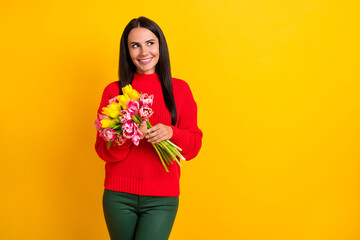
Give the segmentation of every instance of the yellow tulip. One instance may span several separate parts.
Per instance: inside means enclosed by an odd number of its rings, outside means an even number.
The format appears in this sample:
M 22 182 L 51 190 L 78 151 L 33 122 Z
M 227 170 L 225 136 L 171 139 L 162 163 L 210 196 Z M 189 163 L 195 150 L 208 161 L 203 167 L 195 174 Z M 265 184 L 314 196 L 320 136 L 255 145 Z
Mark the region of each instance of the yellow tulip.
M 108 117 L 100 121 L 101 123 L 102 128 L 106 128 L 116 123 L 115 122 L 115 121 L 111 119 Z
M 129 95 L 127 94 L 133 90 L 133 89 L 131 85 L 132 84 L 130 84 L 126 85 L 126 86 L 122 88 L 123 93 Z
M 127 109 L 126 103 L 127 104 L 130 100 L 130 99 L 128 95 L 124 94 L 125 95 L 120 95 L 116 98 L 118 99 L 119 103 L 123 108 L 123 109 Z
M 112 118 L 117 118 L 120 114 L 120 104 L 115 102 L 111 102 L 113 103 L 110 103 L 108 107 L 106 107 L 102 108 L 103 112 L 102 113 Z
M 126 85 L 126 86 L 122 88 L 123 93 L 129 97 L 131 99 L 137 101 L 139 101 L 139 94 L 136 90 L 132 88 L 131 84 L 130 84 Z

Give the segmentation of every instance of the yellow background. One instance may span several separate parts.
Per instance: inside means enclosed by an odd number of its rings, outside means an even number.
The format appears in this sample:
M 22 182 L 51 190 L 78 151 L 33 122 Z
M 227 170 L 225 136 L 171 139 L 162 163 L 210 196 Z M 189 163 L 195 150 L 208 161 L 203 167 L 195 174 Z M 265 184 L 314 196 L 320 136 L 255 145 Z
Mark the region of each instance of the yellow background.
M 109 83 L 117 80 L 119 42 L 123 29 L 132 18 L 145 16 L 155 21 L 162 29 L 168 42 L 173 77 L 184 79 L 189 83 L 199 108 L 199 126 L 204 132 L 203 146 L 197 158 L 182 165 L 180 207 L 170 239 L 317 240 L 360 240 L 360 170 L 359 41 L 359 5 L 357 1 L 305 0 L 292 1 L 266 0 L 138 1 L 92 1 L 78 0 L 30 1 L 2 1 L 0 10 L 1 40 L 1 110 L 0 239 L 8 240 L 19 239 L 75 239 L 109 239 L 102 211 L 104 164 L 94 151 L 95 131 L 93 124 L 103 88 Z

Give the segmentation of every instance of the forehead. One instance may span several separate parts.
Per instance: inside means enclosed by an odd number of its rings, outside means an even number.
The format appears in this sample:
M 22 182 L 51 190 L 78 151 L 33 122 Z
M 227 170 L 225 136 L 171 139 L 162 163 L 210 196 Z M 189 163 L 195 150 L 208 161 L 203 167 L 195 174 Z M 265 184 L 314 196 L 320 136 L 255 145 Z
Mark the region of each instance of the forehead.
M 128 36 L 128 43 L 135 42 L 145 42 L 150 39 L 158 40 L 158 39 L 155 34 L 146 28 L 139 27 L 137 28 L 133 28 L 130 32 Z

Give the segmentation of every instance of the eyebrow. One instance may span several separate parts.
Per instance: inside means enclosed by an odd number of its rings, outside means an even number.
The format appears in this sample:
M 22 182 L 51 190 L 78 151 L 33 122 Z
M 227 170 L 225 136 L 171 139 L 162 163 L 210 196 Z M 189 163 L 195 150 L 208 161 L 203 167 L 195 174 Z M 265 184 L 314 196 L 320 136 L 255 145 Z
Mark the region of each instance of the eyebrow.
M 156 41 L 154 39 L 150 39 L 145 42 Z M 131 42 L 130 44 L 136 43 L 137 44 L 139 43 L 137 42 Z

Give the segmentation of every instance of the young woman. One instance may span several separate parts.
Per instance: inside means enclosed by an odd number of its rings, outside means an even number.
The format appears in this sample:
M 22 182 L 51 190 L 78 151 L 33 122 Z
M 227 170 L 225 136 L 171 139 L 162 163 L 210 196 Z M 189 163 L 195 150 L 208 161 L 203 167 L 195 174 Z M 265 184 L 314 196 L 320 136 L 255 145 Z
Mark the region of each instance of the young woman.
M 110 99 L 122 94 L 121 88 L 129 84 L 139 92 L 155 95 L 152 107 L 154 113 L 149 120 L 153 127 L 147 130 L 145 121 L 139 126 L 143 136 L 137 147 L 129 140 L 121 145 L 112 146 L 107 150 L 107 142 L 97 133 L 95 148 L 99 157 L 106 162 L 103 201 L 104 216 L 111 239 L 126 240 L 163 240 L 168 239 L 176 216 L 179 202 L 179 187 L 180 169 L 177 163 L 168 166 L 169 172 L 166 172 L 152 144 L 168 139 L 181 148 L 181 154 L 188 160 L 195 158 L 201 148 L 203 132 L 197 127 L 197 106 L 188 84 L 184 80 L 171 77 L 170 62 L 167 44 L 162 31 L 156 23 L 144 16 L 131 20 L 125 28 L 121 38 L 120 47 L 119 80 L 111 83 L 105 87 L 98 112 L 102 113 L 102 108 L 107 106 Z

